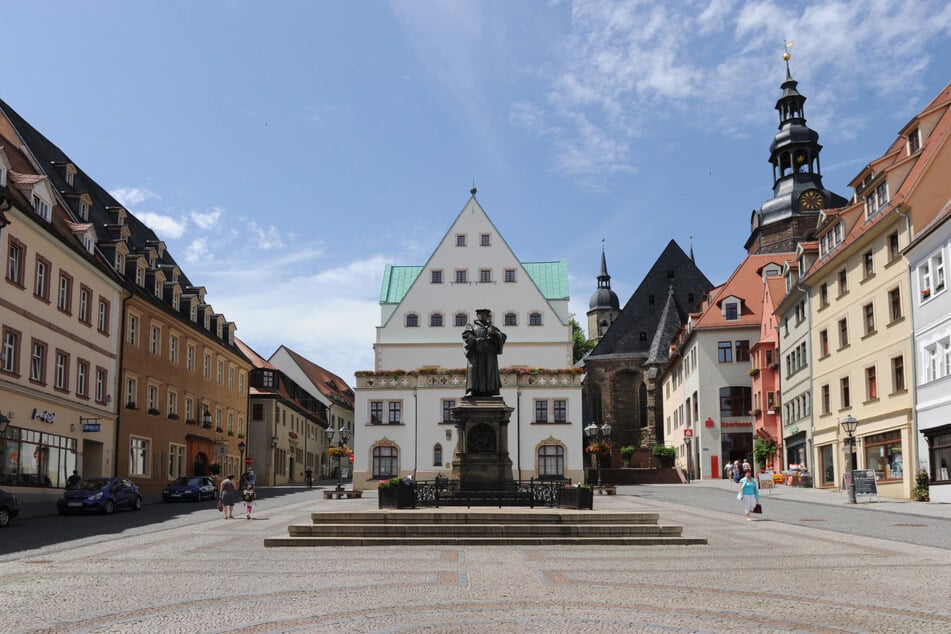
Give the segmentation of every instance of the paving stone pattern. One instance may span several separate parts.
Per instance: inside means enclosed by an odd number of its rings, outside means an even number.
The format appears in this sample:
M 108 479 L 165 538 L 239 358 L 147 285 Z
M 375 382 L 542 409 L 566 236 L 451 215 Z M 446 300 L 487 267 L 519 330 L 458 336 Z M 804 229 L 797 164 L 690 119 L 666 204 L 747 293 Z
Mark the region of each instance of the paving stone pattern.
M 684 534 L 708 539 L 709 545 L 640 547 L 501 546 L 354 548 L 264 548 L 264 538 L 287 533 L 288 524 L 308 522 L 312 511 L 376 507 L 375 492 L 360 500 L 324 500 L 318 489 L 308 499 L 260 504 L 254 520 L 224 520 L 212 509 L 200 523 L 69 548 L 47 548 L 23 553 L 0 564 L 0 632 L 444 632 L 449 633 L 576 632 L 951 632 L 951 605 L 948 600 L 951 550 L 913 545 L 767 521 L 748 522 L 734 510 L 720 512 L 640 499 L 619 489 L 619 495 L 596 499 L 597 508 L 661 512 L 661 521 L 684 526 Z

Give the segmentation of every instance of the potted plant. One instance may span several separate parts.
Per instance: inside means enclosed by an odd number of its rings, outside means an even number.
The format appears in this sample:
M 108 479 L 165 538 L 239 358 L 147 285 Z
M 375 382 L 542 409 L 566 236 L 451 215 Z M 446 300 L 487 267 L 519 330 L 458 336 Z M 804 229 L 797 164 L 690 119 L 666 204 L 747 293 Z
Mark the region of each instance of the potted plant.
M 673 466 L 676 453 L 675 448 L 660 444 L 656 444 L 652 446 L 651 451 L 652 455 L 657 458 L 662 468 L 669 468 Z
M 916 474 L 915 481 L 916 485 L 912 492 L 913 498 L 917 501 L 927 502 L 930 501 L 930 492 L 929 494 L 930 478 L 928 472 L 922 468 Z
M 630 461 L 635 451 L 635 447 L 631 445 L 625 446 L 620 448 L 620 454 L 622 461 L 622 467 L 626 468 L 630 466 Z
M 396 477 L 378 482 L 378 508 L 382 509 L 387 508 L 403 509 L 410 508 L 415 508 L 415 483 L 410 475 L 401 479 Z
M 559 490 L 559 499 L 558 506 L 561 508 L 576 509 L 593 509 L 593 492 L 590 486 L 583 484 L 577 484 L 561 487 Z
M 756 464 L 763 470 L 771 461 L 777 450 L 775 442 L 771 441 L 764 441 L 761 439 L 757 438 L 754 444 L 753 453 Z

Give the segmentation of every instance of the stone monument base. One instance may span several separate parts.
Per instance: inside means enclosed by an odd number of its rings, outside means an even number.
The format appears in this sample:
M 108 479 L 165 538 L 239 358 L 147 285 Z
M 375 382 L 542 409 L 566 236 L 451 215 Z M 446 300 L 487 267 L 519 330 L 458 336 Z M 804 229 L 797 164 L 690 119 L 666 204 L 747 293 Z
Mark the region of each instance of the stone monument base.
M 452 411 L 457 432 L 457 443 L 452 468 L 452 479 L 459 479 L 461 490 L 500 490 L 514 486 L 512 463 L 508 449 L 508 424 L 513 408 L 507 406 L 501 396 L 464 399 Z

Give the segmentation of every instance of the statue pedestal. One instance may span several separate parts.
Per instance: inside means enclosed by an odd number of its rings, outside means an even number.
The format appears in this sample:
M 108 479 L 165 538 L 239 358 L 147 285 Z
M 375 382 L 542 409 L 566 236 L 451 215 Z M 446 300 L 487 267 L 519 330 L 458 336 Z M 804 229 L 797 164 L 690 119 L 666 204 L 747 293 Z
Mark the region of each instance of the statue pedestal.
M 452 469 L 452 478 L 460 481 L 460 487 L 464 490 L 499 490 L 513 485 L 512 464 L 508 448 L 508 424 L 513 408 L 507 406 L 502 398 L 497 396 L 464 399 L 452 411 L 457 431 L 457 442 Z

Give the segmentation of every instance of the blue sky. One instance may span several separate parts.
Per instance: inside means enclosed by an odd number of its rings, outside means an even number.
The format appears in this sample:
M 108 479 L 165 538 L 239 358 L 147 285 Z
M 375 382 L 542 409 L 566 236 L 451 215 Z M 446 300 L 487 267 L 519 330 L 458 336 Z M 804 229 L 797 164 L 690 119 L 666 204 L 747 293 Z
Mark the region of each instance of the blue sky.
M 595 286 L 604 238 L 613 288 L 624 303 L 670 239 L 694 250 L 698 264 L 713 283 L 722 283 L 743 258 L 751 212 L 772 195 L 768 148 L 777 127 L 784 41 L 792 41 L 792 72 L 806 98 L 807 123 L 821 135 L 824 184 L 848 197 L 847 183 L 893 141 L 898 130 L 951 80 L 951 9 L 945 1 L 792 2 L 711 0 L 704 2 L 617 1 L 315 2 L 38 0 L 1 3 L 6 59 L 1 97 L 158 233 L 192 280 L 208 289 L 208 300 L 238 326 L 238 335 L 265 357 L 283 343 L 352 382 L 354 370 L 371 369 L 384 264 L 423 264 L 477 185 L 479 201 L 522 261 L 568 259 L 573 310 L 582 322 Z

